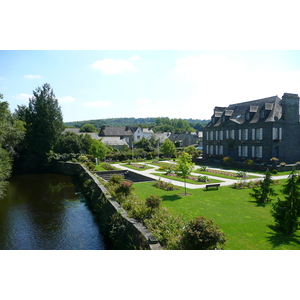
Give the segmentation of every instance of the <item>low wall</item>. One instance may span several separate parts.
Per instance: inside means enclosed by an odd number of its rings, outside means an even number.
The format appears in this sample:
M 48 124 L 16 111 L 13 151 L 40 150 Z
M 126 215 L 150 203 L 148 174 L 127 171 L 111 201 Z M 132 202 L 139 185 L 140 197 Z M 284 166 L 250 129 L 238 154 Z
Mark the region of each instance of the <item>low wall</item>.
M 100 224 L 103 235 L 110 239 L 114 249 L 122 250 L 123 249 L 138 249 L 159 250 L 163 249 L 156 239 L 147 228 L 133 218 L 129 218 L 127 213 L 111 196 L 107 190 L 92 173 L 79 163 L 57 163 L 54 168 L 56 172 L 62 173 L 68 175 L 73 175 L 78 176 L 83 184 L 83 191 L 86 196 L 88 204 L 95 213 Z
M 113 171 L 108 171 L 94 172 L 94 173 L 103 178 L 107 178 L 107 176 L 115 174 L 120 174 L 126 178 L 127 180 L 127 178 L 135 182 L 143 182 L 152 181 L 156 181 L 156 180 L 138 173 L 134 172 L 130 170 L 111 170 Z

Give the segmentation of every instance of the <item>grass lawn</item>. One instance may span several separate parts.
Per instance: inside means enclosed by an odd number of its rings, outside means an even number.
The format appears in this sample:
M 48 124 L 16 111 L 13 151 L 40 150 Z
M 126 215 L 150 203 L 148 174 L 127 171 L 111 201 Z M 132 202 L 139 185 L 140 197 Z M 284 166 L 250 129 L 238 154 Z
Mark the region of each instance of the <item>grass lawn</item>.
M 165 178 L 172 180 L 180 181 L 181 182 L 185 182 L 185 180 L 183 178 L 171 176 L 166 175 L 162 173 L 152 173 L 150 174 Z M 207 182 L 198 182 L 190 179 L 186 179 L 186 183 L 202 185 L 205 184 L 214 183 L 218 183 L 223 181 L 212 179 L 208 179 L 211 181 Z
M 220 187 L 219 190 L 209 190 L 199 189 L 193 190 L 187 189 L 187 193 L 192 194 L 191 196 L 181 196 L 180 194 L 184 193 L 184 188 L 179 187 L 177 191 L 166 191 L 153 187 L 151 182 L 144 183 L 134 183 L 136 193 L 140 198 L 144 199 L 150 195 L 158 195 L 162 197 L 163 201 L 162 205 L 167 208 L 170 212 L 180 216 L 185 220 L 189 220 L 201 216 L 214 219 L 214 223 L 218 225 L 222 231 L 226 234 L 227 242 L 225 249 L 230 250 L 264 250 L 281 249 L 300 250 L 300 230 L 291 235 L 284 235 L 278 234 L 267 225 L 274 225 L 274 220 L 270 213 L 271 208 L 271 204 L 266 204 L 266 206 L 258 206 L 249 195 L 250 189 L 236 190 L 229 187 Z M 281 189 L 282 185 L 273 186 L 278 193 Z

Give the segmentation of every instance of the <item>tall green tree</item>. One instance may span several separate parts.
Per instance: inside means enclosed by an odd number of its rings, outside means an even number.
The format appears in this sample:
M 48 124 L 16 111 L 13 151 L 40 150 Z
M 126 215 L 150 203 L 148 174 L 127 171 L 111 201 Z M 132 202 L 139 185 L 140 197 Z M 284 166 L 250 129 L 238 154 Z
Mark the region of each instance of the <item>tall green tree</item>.
M 275 192 L 273 186 L 272 188 L 273 181 L 271 178 L 271 174 L 269 170 L 267 169 L 264 180 L 259 182 L 259 186 L 252 189 L 252 193 L 250 193 L 250 196 L 254 198 L 255 198 L 257 203 L 260 204 L 264 203 L 269 202 L 272 200 L 271 196 L 275 196 L 277 195 Z
M 105 158 L 107 151 L 106 147 L 102 141 L 100 140 L 98 140 L 92 139 L 91 144 L 91 146 L 89 150 L 89 154 L 93 155 L 96 158 L 101 159 L 101 160 Z
M 5 101 L 0 101 L 0 199 L 5 194 L 5 190 L 7 185 L 7 180 L 11 174 L 13 158 L 17 156 L 21 144 L 24 137 L 24 132 L 25 130 L 22 121 L 16 120 L 9 110 L 9 104 Z M 3 95 L 0 93 L 0 100 L 3 100 Z
M 295 231 L 299 228 L 300 204 L 300 190 L 298 180 L 299 182 L 299 177 L 296 173 L 295 169 L 293 169 L 283 189 L 283 193 L 285 196 L 285 200 L 278 199 L 278 201 L 273 204 L 273 208 L 271 212 L 275 220 L 276 225 L 278 230 L 289 234 Z
M 194 164 L 192 161 L 192 157 L 188 153 L 184 152 L 178 157 L 177 162 L 177 166 L 175 171 L 177 175 L 183 178 L 184 178 L 185 188 L 185 195 L 187 194 L 186 191 L 186 178 L 190 175 L 194 168 Z
M 47 157 L 47 153 L 53 150 L 63 130 L 63 119 L 61 110 L 56 97 L 50 84 L 46 83 L 41 87 L 36 88 L 33 92 L 33 97 L 29 99 L 29 104 L 25 112 L 23 107 L 22 113 L 26 121 L 26 140 L 28 148 L 30 154 L 32 154 L 37 158 L 43 160 Z
M 175 155 L 177 150 L 176 151 L 176 147 L 173 142 L 168 139 L 166 139 L 161 148 L 162 153 L 167 157 L 171 157 Z

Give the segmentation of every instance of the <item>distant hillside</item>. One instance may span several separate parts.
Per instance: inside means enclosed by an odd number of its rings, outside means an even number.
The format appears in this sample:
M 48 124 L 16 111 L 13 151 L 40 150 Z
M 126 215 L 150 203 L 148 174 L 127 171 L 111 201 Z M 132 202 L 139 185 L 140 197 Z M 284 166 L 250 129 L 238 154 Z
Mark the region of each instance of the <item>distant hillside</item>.
M 167 118 L 110 118 L 106 119 L 88 120 L 83 121 L 65 122 L 64 125 L 68 127 L 75 126 L 73 127 L 79 128 L 86 124 L 92 124 L 99 129 L 103 125 L 114 127 L 129 126 L 136 126 L 149 127 L 155 129 L 156 125 L 161 125 L 161 123 L 169 123 L 175 120 L 181 120 L 179 119 L 171 119 Z M 202 127 L 206 125 L 210 120 L 190 119 L 182 119 L 188 123 L 189 123 L 190 127 L 196 130 L 202 130 Z

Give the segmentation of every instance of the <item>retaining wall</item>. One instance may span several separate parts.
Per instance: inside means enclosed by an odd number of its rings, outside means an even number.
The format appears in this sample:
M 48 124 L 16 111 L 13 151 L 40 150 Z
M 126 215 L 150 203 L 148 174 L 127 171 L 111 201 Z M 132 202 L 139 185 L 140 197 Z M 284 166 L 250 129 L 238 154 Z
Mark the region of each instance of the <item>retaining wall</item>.
M 82 183 L 86 185 L 86 196 L 88 204 L 98 217 L 101 227 L 101 231 L 107 238 L 112 239 L 112 244 L 115 245 L 114 249 L 118 249 L 118 247 L 123 247 L 118 250 L 125 249 L 138 249 L 159 250 L 163 249 L 156 239 L 147 228 L 133 218 L 129 218 L 127 213 L 111 196 L 106 189 L 93 174 L 82 165 L 77 163 L 57 163 L 54 168 L 56 172 L 62 173 L 68 175 L 74 175 L 79 177 Z

